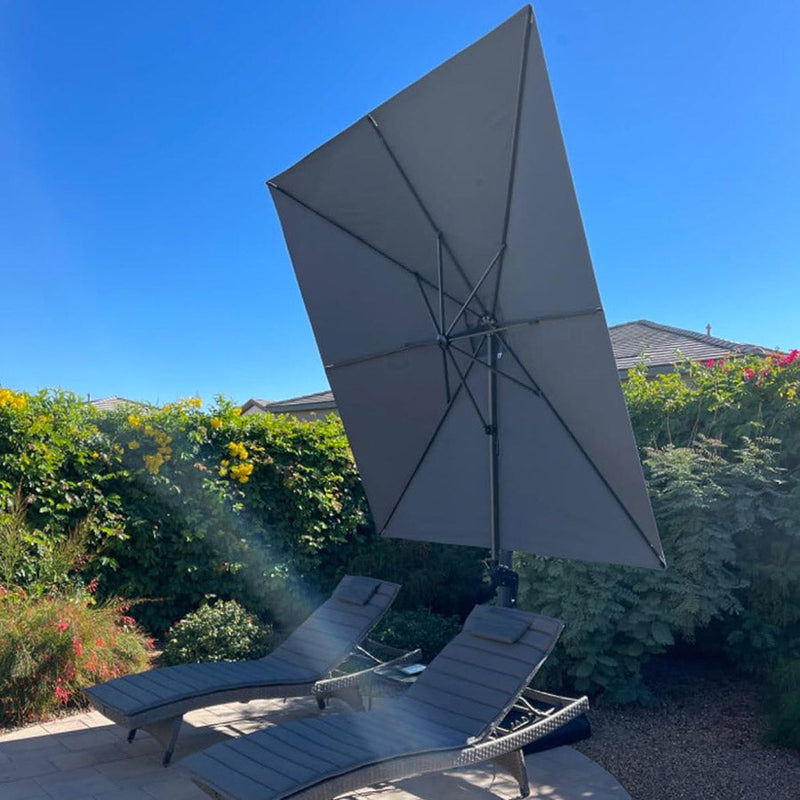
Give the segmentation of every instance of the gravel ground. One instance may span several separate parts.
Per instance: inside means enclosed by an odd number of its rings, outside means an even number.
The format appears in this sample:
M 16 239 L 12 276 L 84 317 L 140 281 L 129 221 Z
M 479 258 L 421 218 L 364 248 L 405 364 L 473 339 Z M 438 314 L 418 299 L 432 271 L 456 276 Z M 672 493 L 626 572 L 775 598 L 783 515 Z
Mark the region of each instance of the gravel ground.
M 635 800 L 800 800 L 800 752 L 771 746 L 762 741 L 762 712 L 748 678 L 733 674 L 720 662 L 669 656 L 653 661 L 646 674 L 646 682 L 663 704 L 659 707 L 596 708 L 591 713 L 592 737 L 576 747 L 607 769 L 627 790 Z

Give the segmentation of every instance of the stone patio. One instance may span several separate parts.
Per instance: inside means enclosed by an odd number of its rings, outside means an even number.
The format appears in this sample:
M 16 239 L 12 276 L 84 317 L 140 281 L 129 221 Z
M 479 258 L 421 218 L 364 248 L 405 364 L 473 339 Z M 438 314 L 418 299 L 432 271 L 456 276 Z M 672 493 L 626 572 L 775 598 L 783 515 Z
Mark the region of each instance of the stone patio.
M 0 799 L 5 800 L 208 800 L 208 796 L 197 787 L 181 769 L 179 758 L 230 736 L 241 735 L 290 717 L 318 713 L 313 698 L 255 701 L 248 704 L 226 704 L 187 714 L 172 766 L 165 768 L 161 765 L 161 745 L 141 731 L 130 745 L 126 740 L 127 732 L 94 711 L 31 726 L 0 736 Z M 562 747 L 526 757 L 533 797 L 556 800 L 630 800 L 630 796 L 605 770 L 571 747 Z M 366 789 L 349 796 L 361 800 L 486 800 L 519 796 L 515 780 L 489 766 L 429 775 Z M 332 711 L 345 709 L 334 702 Z

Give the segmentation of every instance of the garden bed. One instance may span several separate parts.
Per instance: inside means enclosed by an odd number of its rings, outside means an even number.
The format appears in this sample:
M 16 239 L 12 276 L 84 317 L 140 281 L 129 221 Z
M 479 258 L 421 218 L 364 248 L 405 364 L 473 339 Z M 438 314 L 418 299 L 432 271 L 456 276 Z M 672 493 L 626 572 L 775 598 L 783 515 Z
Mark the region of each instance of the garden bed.
M 593 736 L 576 747 L 611 772 L 636 800 L 784 800 L 800 796 L 800 752 L 773 746 L 763 742 L 764 720 L 758 689 L 747 676 L 735 672 L 724 662 L 711 659 L 674 656 L 670 655 L 653 660 L 646 668 L 646 681 L 661 703 L 652 709 L 639 706 L 595 707 L 591 713 Z

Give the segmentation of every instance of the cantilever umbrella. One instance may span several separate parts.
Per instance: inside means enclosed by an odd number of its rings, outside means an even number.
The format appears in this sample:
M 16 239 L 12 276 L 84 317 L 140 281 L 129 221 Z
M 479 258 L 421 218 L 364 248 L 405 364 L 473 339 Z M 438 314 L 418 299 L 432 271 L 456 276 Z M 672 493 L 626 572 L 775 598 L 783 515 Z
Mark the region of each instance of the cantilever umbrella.
M 375 522 L 384 536 L 491 547 L 495 558 L 508 551 L 650 567 L 664 566 L 663 556 L 621 390 L 568 167 L 532 9 L 526 6 L 502 25 L 382 105 L 269 182 L 318 346 L 362 477 Z

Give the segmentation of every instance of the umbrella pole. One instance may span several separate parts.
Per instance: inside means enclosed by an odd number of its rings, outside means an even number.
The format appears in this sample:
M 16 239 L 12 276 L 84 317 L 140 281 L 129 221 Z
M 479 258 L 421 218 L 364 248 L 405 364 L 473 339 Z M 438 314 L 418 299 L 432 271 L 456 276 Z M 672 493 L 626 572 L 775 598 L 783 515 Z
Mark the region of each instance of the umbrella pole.
M 517 595 L 518 575 L 511 569 L 512 551 L 501 550 L 500 541 L 499 491 L 499 445 L 497 421 L 497 362 L 502 354 L 498 352 L 498 338 L 494 333 L 490 333 L 487 338 L 489 368 L 488 373 L 488 401 L 489 419 L 486 429 L 489 440 L 490 521 L 491 547 L 491 559 L 490 574 L 492 586 L 497 588 L 497 601 L 500 606 L 509 607 L 516 605 Z M 493 324 L 494 320 L 486 320 Z

